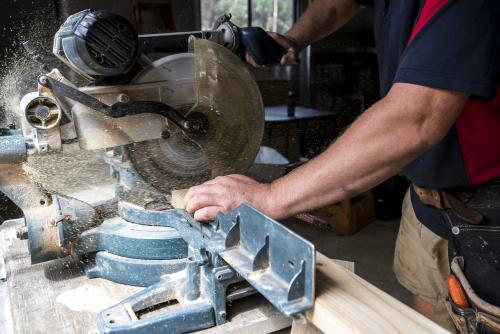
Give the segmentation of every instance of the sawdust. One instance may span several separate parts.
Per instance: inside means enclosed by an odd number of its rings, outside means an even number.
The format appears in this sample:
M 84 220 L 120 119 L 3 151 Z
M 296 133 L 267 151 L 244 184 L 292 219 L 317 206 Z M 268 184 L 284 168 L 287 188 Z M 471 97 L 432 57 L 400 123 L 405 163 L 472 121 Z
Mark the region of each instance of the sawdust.
M 52 53 L 53 37 L 59 27 L 56 9 L 53 2 L 44 2 L 39 6 L 34 3 L 18 3 L 11 5 L 18 11 L 9 16 L 12 21 L 10 25 L 4 23 L 4 28 L 0 32 L 0 37 L 9 44 L 5 50 L 0 50 L 0 110 L 0 127 L 19 126 L 20 122 L 19 107 L 20 100 L 26 94 L 37 90 L 37 77 L 44 72 L 41 65 L 29 56 L 22 46 L 25 41 L 29 41 L 33 49 L 40 57 L 42 61 L 48 68 L 61 67 L 64 72 L 68 70 Z M 111 183 L 108 165 L 93 152 L 79 152 L 74 154 L 63 154 L 59 153 L 31 156 L 23 166 L 28 176 L 33 182 L 49 192 L 62 193 L 79 190 L 91 190 L 105 183 Z M 22 16 L 22 20 L 17 19 Z
M 173 208 L 169 201 L 169 198 L 164 194 L 157 191 L 153 188 L 145 184 L 146 185 L 137 186 L 127 191 L 120 195 L 120 199 L 127 202 L 133 203 L 146 209 L 151 210 L 167 210 Z
M 42 72 L 40 65 L 33 60 L 29 58 L 22 45 L 26 41 L 31 41 L 35 49 L 46 63 L 50 67 L 57 63 L 55 57 L 51 56 L 52 40 L 53 34 L 57 31 L 58 25 L 54 19 L 55 15 L 54 2 L 48 2 L 36 10 L 31 10 L 25 9 L 15 15 L 25 17 L 22 21 L 13 22 L 9 25 L 4 22 L 2 31 L 0 31 L 0 38 L 12 42 L 5 49 L 0 51 L 0 96 L 0 127 L 6 127 L 12 124 L 19 126 L 18 116 L 17 115 L 21 98 L 27 93 L 37 90 L 36 79 Z M 19 8 L 20 4 L 16 4 L 16 8 Z
M 95 313 L 97 313 L 119 302 L 119 300 L 114 299 L 109 296 L 105 288 L 94 285 L 86 284 L 75 289 L 64 292 L 56 297 L 56 302 L 64 305 L 74 311 L 80 312 L 85 311 Z
M 23 167 L 31 181 L 38 185 L 48 192 L 62 194 L 68 194 L 79 191 L 97 188 L 107 184 L 112 184 L 116 181 L 110 176 L 109 167 L 101 156 L 97 152 L 87 151 L 80 151 L 76 153 L 60 153 L 56 152 L 44 155 L 34 155 L 29 157 L 27 162 Z
M 33 75 L 32 74 L 37 72 L 32 63 L 22 58 L 14 58 L 8 65 L 4 67 L 4 72 L 1 74 L 2 90 L 0 90 L 0 107 L 3 111 L 1 122 L 1 127 L 7 127 L 12 124 L 19 128 L 19 123 L 17 115 L 20 101 L 25 92 L 36 90 L 36 85 L 32 84 L 28 80 L 24 79 Z
M 99 198 L 104 197 L 103 203 L 114 202 L 115 198 L 116 179 L 110 174 L 110 167 L 103 158 L 101 152 L 89 151 L 81 151 L 74 153 L 60 153 L 56 152 L 44 155 L 34 155 L 29 157 L 23 168 L 31 182 L 37 185 L 46 192 L 69 196 L 94 205 L 100 205 Z M 120 199 L 134 203 L 147 209 L 158 210 L 171 209 L 168 198 L 145 184 L 134 187 L 120 195 Z

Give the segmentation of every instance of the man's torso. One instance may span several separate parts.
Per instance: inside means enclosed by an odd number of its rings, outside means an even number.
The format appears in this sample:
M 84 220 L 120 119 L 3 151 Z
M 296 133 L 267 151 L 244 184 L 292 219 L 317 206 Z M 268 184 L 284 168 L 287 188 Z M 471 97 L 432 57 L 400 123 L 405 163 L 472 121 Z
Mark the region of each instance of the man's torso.
M 405 168 L 404 173 L 413 183 L 426 188 L 442 189 L 480 185 L 500 178 L 500 92 L 498 84 L 498 52 L 499 37 L 498 26 L 500 0 L 403 0 L 376 0 L 372 2 L 374 7 L 375 35 L 379 66 L 381 95 L 385 97 L 394 82 L 405 82 L 446 89 L 468 92 L 472 96 L 457 121 L 443 139 Z M 448 231 L 431 208 L 421 203 L 415 203 L 415 210 L 420 220 L 438 235 L 446 236 Z M 420 202 L 413 193 L 414 202 Z

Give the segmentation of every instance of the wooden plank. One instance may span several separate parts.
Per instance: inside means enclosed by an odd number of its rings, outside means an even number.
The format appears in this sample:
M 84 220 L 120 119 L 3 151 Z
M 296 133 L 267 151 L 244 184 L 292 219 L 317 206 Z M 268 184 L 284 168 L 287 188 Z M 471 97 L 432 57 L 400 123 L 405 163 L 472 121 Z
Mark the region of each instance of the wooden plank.
M 330 259 L 333 261 L 337 264 L 349 271 L 353 273 L 355 272 L 355 263 L 351 261 L 348 261 L 336 259 Z
M 294 319 L 292 323 L 291 332 L 290 334 L 322 334 L 323 332 L 318 329 L 318 328 L 308 321 L 304 319 L 303 321 L 298 319 Z
M 178 190 L 172 190 L 170 203 L 174 208 L 179 209 L 183 209 L 184 207 L 184 199 L 189 189 L 180 189 Z
M 317 252 L 316 293 L 315 305 L 306 315 L 308 320 L 324 333 L 449 333 L 444 329 L 363 279 L 339 265 L 321 253 Z

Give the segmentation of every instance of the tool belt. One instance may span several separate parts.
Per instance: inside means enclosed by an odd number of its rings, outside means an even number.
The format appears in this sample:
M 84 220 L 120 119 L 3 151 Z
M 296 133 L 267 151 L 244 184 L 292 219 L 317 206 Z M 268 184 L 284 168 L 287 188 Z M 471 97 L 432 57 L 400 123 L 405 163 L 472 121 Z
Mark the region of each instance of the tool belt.
M 465 291 L 470 307 L 460 307 L 450 298 L 448 307 L 456 326 L 460 333 L 500 333 L 500 183 L 496 182 L 489 184 L 465 189 L 441 190 L 427 189 L 414 186 L 416 194 L 423 203 L 438 208 L 443 219 L 450 229 L 451 235 L 448 243 L 451 272 L 457 277 Z
M 456 191 L 452 194 L 446 191 L 440 190 L 422 188 L 413 184 L 414 189 L 421 202 L 439 209 L 451 209 L 461 218 L 471 224 L 478 225 L 483 221 L 483 215 L 478 211 L 470 207 L 466 204 L 470 197 L 464 192 Z

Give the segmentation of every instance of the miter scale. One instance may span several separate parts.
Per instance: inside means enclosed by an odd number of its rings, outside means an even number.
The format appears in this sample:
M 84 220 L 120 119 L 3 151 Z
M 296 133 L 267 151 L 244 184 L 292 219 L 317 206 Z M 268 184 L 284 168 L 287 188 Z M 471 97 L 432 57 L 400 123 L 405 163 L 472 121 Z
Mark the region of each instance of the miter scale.
M 89 80 L 90 84 L 79 88 L 55 69 L 38 77 L 38 90 L 22 98 L 20 110 L 21 130 L 3 130 L 0 140 L 0 189 L 24 214 L 25 226 L 18 231 L 19 238 L 27 239 L 32 264 L 72 255 L 81 259 L 88 278 L 99 277 L 124 284 L 147 288 L 98 314 L 99 330 L 104 333 L 183 333 L 226 323 L 226 302 L 260 293 L 286 316 L 297 316 L 312 306 L 314 295 L 314 249 L 311 244 L 250 206 L 244 205 L 225 215 L 219 214 L 214 224 L 200 224 L 185 211 L 173 209 L 169 202 L 170 191 L 191 186 L 218 175 L 244 172 L 252 163 L 258 151 L 263 132 L 263 106 L 258 88 L 249 71 L 236 55 L 246 49 L 260 62 L 279 59 L 282 51 L 279 46 L 256 42 L 262 36 L 260 30 L 236 27 L 226 16 L 221 17 L 211 32 L 138 36 L 127 20 L 110 12 L 86 10 L 69 17 L 55 36 L 53 53 L 75 72 Z M 33 156 L 52 157 L 55 153 L 99 151 L 117 181 L 109 201 L 100 201 L 63 190 L 55 190 L 41 182 L 34 183 L 29 171 L 50 174 L 41 164 L 33 164 Z M 157 50 L 173 45 L 178 48 L 183 37 L 188 50 L 150 62 L 141 51 L 143 46 Z M 141 311 L 160 305 L 161 311 L 148 318 L 141 318 Z M 163 304 L 174 299 L 179 303 L 174 309 Z

